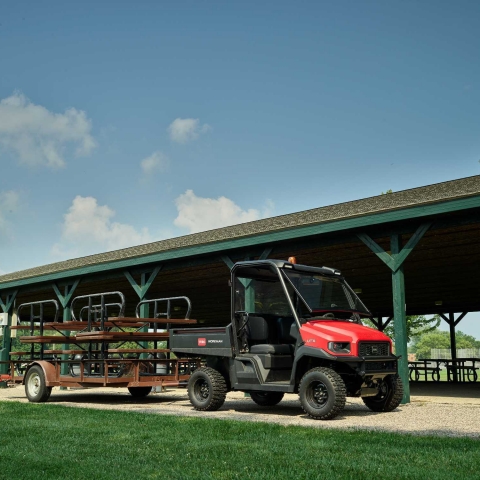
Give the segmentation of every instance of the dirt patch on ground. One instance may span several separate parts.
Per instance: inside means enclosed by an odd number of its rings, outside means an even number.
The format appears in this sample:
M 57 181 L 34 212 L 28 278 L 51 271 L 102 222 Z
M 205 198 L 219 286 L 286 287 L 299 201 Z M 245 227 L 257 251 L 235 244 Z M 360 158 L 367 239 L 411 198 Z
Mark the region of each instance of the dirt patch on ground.
M 277 407 L 260 407 L 241 392 L 230 392 L 222 408 L 215 412 L 197 412 L 192 408 L 185 389 L 171 389 L 162 393 L 153 393 L 144 399 L 139 400 L 132 398 L 126 389 L 76 389 L 62 390 L 54 388 L 48 403 L 74 407 L 133 411 L 157 414 L 163 414 L 273 423 L 284 425 L 296 425 L 314 428 L 365 429 L 418 434 L 423 435 L 466 436 L 480 439 L 480 389 L 478 385 L 471 386 L 466 389 L 461 386 L 450 387 L 442 392 L 437 388 L 418 385 L 412 388 L 412 402 L 406 405 L 402 405 L 391 413 L 374 413 L 367 409 L 361 399 L 348 398 L 345 409 L 335 420 L 325 421 L 312 420 L 303 413 L 297 395 L 285 395 L 284 399 Z M 27 402 L 23 385 L 0 390 L 0 401 L 10 401 Z

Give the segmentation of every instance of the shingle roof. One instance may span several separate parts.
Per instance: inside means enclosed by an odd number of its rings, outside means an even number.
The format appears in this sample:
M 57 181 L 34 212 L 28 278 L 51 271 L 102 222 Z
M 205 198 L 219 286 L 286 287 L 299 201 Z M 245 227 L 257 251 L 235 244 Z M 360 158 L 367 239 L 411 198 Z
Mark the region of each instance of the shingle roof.
M 264 219 L 194 234 L 174 238 L 137 246 L 45 265 L 0 276 L 0 285 L 3 283 L 105 263 L 131 259 L 143 256 L 180 248 L 196 246 L 289 229 L 396 210 L 442 202 L 473 196 L 480 195 L 480 175 L 411 189 L 367 198 Z

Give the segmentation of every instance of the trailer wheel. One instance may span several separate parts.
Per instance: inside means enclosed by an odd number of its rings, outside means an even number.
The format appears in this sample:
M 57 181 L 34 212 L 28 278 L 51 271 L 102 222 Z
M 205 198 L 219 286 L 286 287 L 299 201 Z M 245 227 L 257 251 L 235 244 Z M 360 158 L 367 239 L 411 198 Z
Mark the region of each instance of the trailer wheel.
M 227 391 L 227 387 L 223 375 L 213 368 L 207 367 L 201 367 L 194 371 L 188 383 L 188 393 L 190 401 L 195 409 L 199 411 L 214 411 L 219 409 L 224 403 Z
M 274 406 L 278 404 L 282 400 L 284 396 L 284 392 L 250 392 L 251 399 L 257 404 L 261 406 Z
M 343 409 L 345 405 L 346 390 L 344 382 L 340 376 L 332 369 L 321 367 L 310 369 L 304 376 L 300 382 L 299 393 L 300 401 L 303 409 L 311 418 L 325 420 L 332 419 L 338 415 Z
M 388 412 L 392 411 L 398 407 L 403 397 L 403 386 L 401 378 L 397 375 L 387 375 L 384 379 L 379 388 L 379 393 L 375 396 L 362 398 L 365 405 L 371 410 L 375 412 Z
M 25 390 L 27 398 L 30 402 L 37 403 L 46 402 L 50 396 L 53 387 L 47 387 L 43 370 L 40 366 L 34 364 L 28 371 L 25 378 Z
M 144 386 L 140 387 L 128 387 L 129 392 L 133 397 L 137 398 L 141 398 L 145 397 L 151 392 L 152 388 L 151 386 Z

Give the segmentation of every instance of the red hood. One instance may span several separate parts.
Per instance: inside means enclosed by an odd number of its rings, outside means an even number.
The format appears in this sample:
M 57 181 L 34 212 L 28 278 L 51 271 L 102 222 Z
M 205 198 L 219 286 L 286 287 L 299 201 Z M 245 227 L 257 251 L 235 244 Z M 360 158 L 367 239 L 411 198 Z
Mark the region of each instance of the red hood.
M 357 355 L 357 346 L 358 342 L 387 342 L 391 344 L 391 339 L 381 332 L 375 329 L 347 321 L 335 320 L 318 320 L 305 323 L 301 328 L 300 333 L 303 341 L 309 346 L 319 348 L 326 348 L 329 342 L 350 342 L 352 345 L 351 355 Z

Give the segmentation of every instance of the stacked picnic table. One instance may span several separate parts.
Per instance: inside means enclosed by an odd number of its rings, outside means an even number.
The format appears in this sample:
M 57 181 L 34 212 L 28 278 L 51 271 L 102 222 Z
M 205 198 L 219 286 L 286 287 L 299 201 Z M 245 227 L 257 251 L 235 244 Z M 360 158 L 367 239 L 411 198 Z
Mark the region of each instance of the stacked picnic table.
M 55 367 L 55 373 L 52 382 L 57 385 L 96 383 L 112 384 L 126 383 L 130 386 L 140 384 L 154 386 L 160 383 L 176 385 L 187 380 L 190 371 L 197 366 L 198 361 L 187 358 L 177 358 L 169 353 L 169 330 L 172 326 L 193 325 L 198 321 L 189 318 L 191 307 L 188 297 L 175 297 L 141 301 L 137 306 L 134 317 L 124 317 L 125 304 L 122 292 L 109 292 L 74 298 L 72 302 L 72 320 L 58 321 L 59 308 L 55 299 L 19 305 L 18 310 L 19 323 L 10 328 L 29 334 L 18 337 L 21 343 L 30 345 L 29 351 L 14 351 L 10 353 L 12 369 L 17 381 L 22 381 L 23 376 L 33 361 L 46 361 Z M 184 318 L 171 318 L 171 302 L 186 301 L 187 307 Z M 154 309 L 152 318 L 139 317 L 141 304 L 148 304 Z M 55 314 L 44 319 L 44 311 L 48 309 Z M 167 303 L 166 312 L 159 312 L 159 305 Z M 82 301 L 77 309 L 77 318 L 74 309 L 77 299 Z M 109 311 L 117 309 L 117 316 L 108 315 Z M 22 314 L 27 309 L 30 315 Z M 110 300 L 112 296 L 120 299 Z

